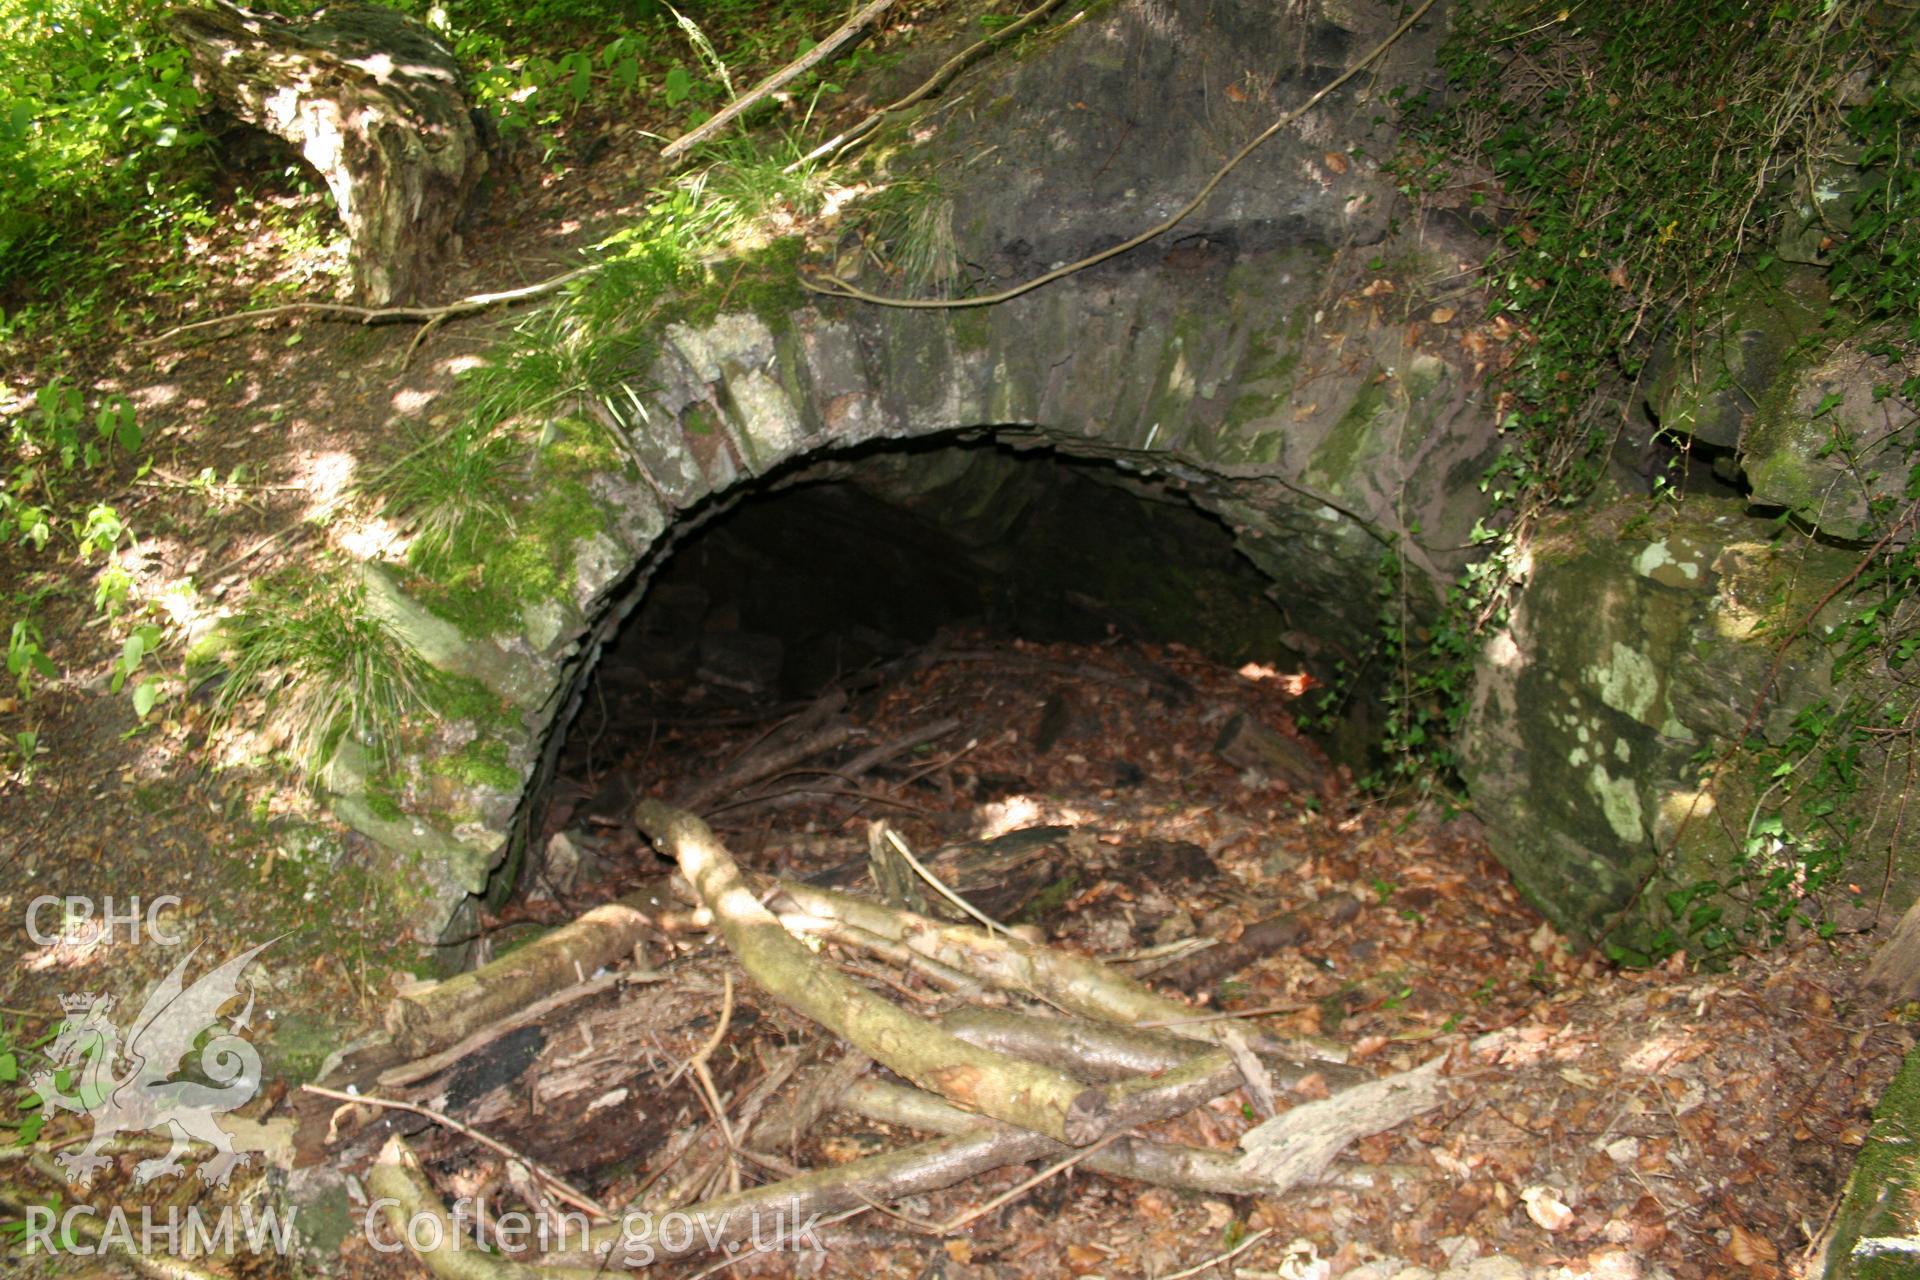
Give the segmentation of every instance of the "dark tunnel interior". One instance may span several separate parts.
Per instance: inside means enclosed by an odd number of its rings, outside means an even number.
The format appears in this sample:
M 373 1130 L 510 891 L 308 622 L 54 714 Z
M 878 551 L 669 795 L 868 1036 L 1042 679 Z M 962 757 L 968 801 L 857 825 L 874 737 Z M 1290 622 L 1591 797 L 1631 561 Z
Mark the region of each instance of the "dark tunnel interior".
M 1271 581 L 1236 548 L 1232 531 L 1174 484 L 1108 463 L 987 441 L 946 442 L 836 456 L 774 478 L 685 521 L 657 559 L 641 600 L 604 647 L 558 758 L 557 779 L 581 792 L 608 791 L 607 775 L 627 771 L 630 789 L 664 750 L 662 727 L 735 715 L 745 725 L 937 652 L 992 644 L 1177 645 L 1219 663 L 1299 664 L 1280 637 L 1287 627 Z
M 1185 645 L 1221 662 L 1285 660 L 1282 614 L 1268 596 L 1273 585 L 1236 550 L 1230 529 L 1167 484 L 1134 476 L 1111 464 L 1073 460 L 1049 451 L 1020 452 L 993 444 L 947 445 L 915 450 L 896 449 L 815 466 L 739 500 L 685 535 L 665 558 L 639 606 L 607 648 L 595 677 L 605 684 L 689 693 L 721 703 L 810 698 L 835 681 L 963 630 L 1038 642 L 1098 643 L 1111 638 Z

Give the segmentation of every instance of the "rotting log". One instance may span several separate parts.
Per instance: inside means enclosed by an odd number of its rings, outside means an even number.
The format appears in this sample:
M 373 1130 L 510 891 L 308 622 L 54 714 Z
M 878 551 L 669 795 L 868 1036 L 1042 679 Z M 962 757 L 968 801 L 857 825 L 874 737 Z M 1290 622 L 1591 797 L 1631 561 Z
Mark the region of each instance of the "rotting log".
M 350 266 L 355 300 L 375 307 L 416 299 L 458 240 L 454 229 L 488 164 L 487 149 L 452 52 L 424 24 L 395 10 L 374 6 L 331 6 L 309 18 L 293 19 L 213 0 L 210 6 L 175 9 L 170 28 L 189 50 L 196 87 L 212 105 L 295 146 L 326 181 L 350 240 Z
M 635 825 L 678 863 L 734 953 L 753 980 L 789 1007 L 821 1024 L 893 1071 L 954 1103 L 1071 1145 L 1084 1145 L 1100 1139 L 1112 1126 L 1107 1096 L 1066 1074 L 980 1049 L 888 1003 L 824 963 L 762 906 L 726 850 L 698 817 L 655 800 L 645 800 L 634 806 Z
M 810 916 L 832 918 L 907 945 L 915 951 L 1002 990 L 1037 996 L 1060 1009 L 1084 1017 L 1127 1025 L 1149 1024 L 1166 1028 L 1186 1039 L 1221 1045 L 1240 1033 L 1227 1021 L 1196 1018 L 1194 1009 L 1157 992 L 1093 959 L 966 926 L 945 924 L 872 901 L 796 881 L 762 877 L 759 883 Z M 1335 1043 L 1303 1039 L 1289 1048 L 1334 1062 L 1344 1060 L 1344 1050 Z
M 1084 1168 L 1111 1177 L 1205 1194 L 1226 1195 L 1273 1195 L 1277 1189 L 1270 1178 L 1244 1167 L 1239 1150 L 1205 1148 L 1128 1136 L 1088 1157 Z M 848 1087 L 839 1100 L 839 1109 L 869 1120 L 948 1136 L 994 1125 L 992 1121 L 959 1110 L 920 1090 L 876 1080 L 858 1080 Z M 1393 1181 L 1393 1172 L 1358 1166 L 1322 1168 L 1314 1185 L 1369 1190 Z M 1057 1147 L 1043 1158 L 1056 1158 L 1070 1153 L 1070 1149 Z
M 404 1053 L 417 1057 L 445 1047 L 569 985 L 586 981 L 604 966 L 627 956 L 652 928 L 648 909 L 657 901 L 651 888 L 590 910 L 572 922 L 476 970 L 394 997 L 384 1014 L 385 1029 Z
M 1225 722 L 1211 749 L 1220 759 L 1240 769 L 1256 769 L 1281 782 L 1291 791 L 1306 794 L 1322 794 L 1329 785 L 1331 774 L 1324 760 L 1312 745 L 1301 739 L 1280 733 L 1247 712 L 1237 712 Z

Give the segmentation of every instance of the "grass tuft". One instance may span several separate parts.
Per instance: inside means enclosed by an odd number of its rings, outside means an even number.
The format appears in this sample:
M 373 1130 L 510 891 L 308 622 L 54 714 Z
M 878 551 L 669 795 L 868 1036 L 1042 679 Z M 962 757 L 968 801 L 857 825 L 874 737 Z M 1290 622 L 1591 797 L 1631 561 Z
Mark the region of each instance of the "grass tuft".
M 488 432 L 470 420 L 437 437 L 415 426 L 405 434 L 405 449 L 380 473 L 376 486 L 385 499 L 383 514 L 410 523 L 416 530 L 414 553 L 420 563 L 433 563 L 469 551 L 479 537 L 512 532 L 514 521 L 510 505 L 511 481 L 525 466 L 525 448 L 511 433 L 500 430 Z
M 405 644 L 389 625 L 366 610 L 363 589 L 320 576 L 303 574 L 257 585 L 247 607 L 227 626 L 227 675 L 215 702 L 215 723 L 227 723 L 246 699 L 264 698 L 270 720 L 285 727 L 289 752 L 311 776 L 330 760 L 349 734 L 381 762 L 391 758 L 399 729 L 408 716 L 423 709 L 431 668 Z

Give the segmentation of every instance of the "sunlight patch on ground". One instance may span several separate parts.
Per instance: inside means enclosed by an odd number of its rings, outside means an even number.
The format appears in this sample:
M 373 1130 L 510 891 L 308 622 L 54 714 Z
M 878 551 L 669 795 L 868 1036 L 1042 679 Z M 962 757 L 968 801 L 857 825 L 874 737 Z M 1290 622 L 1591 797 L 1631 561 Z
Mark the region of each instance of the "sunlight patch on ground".
M 341 504 L 348 492 L 358 470 L 358 459 L 346 451 L 332 450 L 313 455 L 304 467 L 295 464 L 293 482 L 306 490 L 310 496 L 305 518 L 311 520 L 320 520 L 330 515 Z
M 1656 1074 L 1678 1061 L 1684 1060 L 1682 1054 L 1690 1048 L 1690 1039 L 1676 1032 L 1664 1032 L 1652 1036 L 1626 1056 L 1622 1063 L 1624 1069 L 1640 1073 Z M 1693 1052 L 1685 1056 L 1694 1056 Z
M 1025 795 L 1017 795 L 979 807 L 978 839 L 990 839 L 1018 830 L 1037 825 L 1081 826 L 1093 822 L 1096 815 L 1081 807 L 1056 801 L 1050 798 Z
M 485 366 L 486 362 L 483 357 L 469 354 L 452 357 L 441 362 L 438 367 L 440 372 L 453 376 Z
M 128 394 L 129 399 L 140 413 L 146 413 L 173 405 L 180 397 L 181 393 L 178 387 L 168 382 L 133 388 Z
M 367 561 L 402 558 L 411 541 L 400 527 L 380 516 L 349 525 L 336 534 L 333 540 L 339 547 L 357 559 Z
M 416 415 L 424 411 L 436 398 L 434 393 L 428 391 L 410 388 L 402 388 L 393 395 L 391 402 L 393 409 L 404 415 Z
M 116 961 L 116 949 L 128 945 L 129 935 L 137 932 L 136 940 L 174 934 L 179 927 L 177 910 L 148 911 L 136 921 L 128 917 L 128 904 L 107 900 L 78 899 L 70 906 L 47 894 L 28 903 L 28 924 L 37 936 L 32 939 L 36 945 L 21 954 L 20 967 L 29 972 L 60 971 L 102 967 Z M 134 910 L 148 905 L 134 897 Z M 159 908 L 168 899 L 155 899 L 152 905 Z

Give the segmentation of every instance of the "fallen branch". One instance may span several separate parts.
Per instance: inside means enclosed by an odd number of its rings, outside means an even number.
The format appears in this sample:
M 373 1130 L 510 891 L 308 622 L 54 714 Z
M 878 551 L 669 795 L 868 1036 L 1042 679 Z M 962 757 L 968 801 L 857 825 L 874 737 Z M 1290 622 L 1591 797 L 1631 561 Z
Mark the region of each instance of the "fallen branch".
M 895 0 L 872 0 L 866 6 L 853 14 L 845 23 L 803 55 L 768 77 L 753 89 L 737 98 L 710 119 L 663 147 L 660 154 L 662 160 L 671 163 L 692 148 L 716 135 L 751 107 L 830 56 L 860 33 L 893 4 Z
M 548 1013 L 628 982 L 658 980 L 658 975 L 629 972 L 604 974 L 533 1002 L 507 1017 L 483 1027 L 445 1050 L 389 1068 L 378 1075 L 377 1082 L 384 1088 L 402 1087 L 430 1078 L 515 1029 L 541 1021 Z
M 1272 1187 L 1259 1176 L 1240 1167 L 1240 1152 L 1157 1142 L 1137 1137 L 1125 1137 L 1088 1158 L 1085 1166 L 1098 1173 L 1171 1188 L 1210 1194 L 1254 1195 L 1271 1193 Z M 848 1089 L 839 1103 L 841 1109 L 869 1120 L 937 1134 L 952 1135 L 996 1124 L 982 1117 L 964 1112 L 925 1092 L 875 1080 L 861 1080 Z M 1075 1150 L 1056 1144 L 1053 1157 Z
M 794 1089 L 782 1100 L 769 1109 L 745 1138 L 745 1147 L 763 1153 L 792 1152 L 809 1134 L 818 1120 L 835 1106 L 846 1089 L 872 1065 L 870 1058 L 856 1050 L 848 1050 L 829 1060 L 814 1063 L 800 1073 Z
M 988 306 L 1002 303 L 1142 246 L 1174 228 L 1199 208 L 1232 170 L 1281 129 L 1293 123 L 1376 60 L 1430 10 L 1437 0 L 1424 0 L 1390 35 L 1299 106 L 1285 113 L 1235 153 L 1186 203 L 1164 220 L 1115 245 L 1016 285 L 990 294 L 958 299 L 899 299 L 871 294 L 826 271 L 813 279 L 803 273 L 797 278 L 802 287 L 821 296 L 861 301 L 887 307 L 911 309 L 955 309 Z
M 450 1129 L 510 1160 L 518 1162 L 532 1173 L 539 1182 L 553 1190 L 559 1199 L 601 1220 L 608 1220 L 612 1215 L 595 1200 L 523 1153 L 509 1147 L 437 1110 L 405 1101 L 345 1092 L 310 1084 L 301 1085 L 302 1092 L 355 1105 L 402 1111 L 421 1116 Z
M 1046 0 L 1018 20 L 990 34 L 949 59 L 926 80 L 903 98 L 871 113 L 856 124 L 813 149 L 807 155 L 787 166 L 783 172 L 790 173 L 808 165 L 828 158 L 854 145 L 877 129 L 887 118 L 923 100 L 937 91 L 991 47 L 1007 40 L 1049 15 L 1064 0 Z
M 954 1035 L 985 1048 L 1048 1065 L 1070 1068 L 1096 1081 L 1110 1081 L 1134 1076 L 1159 1074 L 1189 1064 L 1204 1052 L 1196 1042 L 1162 1032 L 1074 1018 L 1042 1017 L 1005 1010 L 965 1007 L 946 1013 L 941 1022 Z M 1364 1069 L 1326 1062 L 1298 1062 L 1275 1053 L 1262 1058 L 1273 1079 L 1289 1089 L 1311 1076 L 1320 1076 L 1334 1092 L 1375 1079 Z
M 931 1193 L 993 1169 L 1045 1158 L 1060 1150 L 1060 1144 L 1047 1136 L 995 1123 L 986 1128 L 863 1159 L 690 1206 L 680 1212 L 700 1225 L 698 1230 L 684 1234 L 681 1245 L 663 1237 L 651 1221 L 629 1235 L 617 1224 L 589 1232 L 590 1252 L 579 1254 L 616 1266 L 657 1257 L 678 1257 L 704 1247 L 721 1249 L 750 1235 L 755 1218 L 784 1213 L 788 1221 Z M 1137 1078 L 1109 1088 L 1115 1131 L 1174 1118 L 1240 1086 L 1239 1074 L 1225 1053 L 1210 1053 L 1193 1063 L 1160 1077 Z
M 1393 1127 L 1446 1101 L 1446 1092 L 1440 1078 L 1444 1055 L 1412 1070 L 1369 1082 L 1332 1098 L 1306 1103 L 1264 1122 L 1241 1137 L 1243 1169 L 1267 1177 L 1277 1188 L 1317 1179 L 1349 1142 Z
M 978 1048 L 894 1006 L 823 963 L 763 907 L 724 848 L 699 818 L 655 800 L 643 800 L 634 807 L 635 824 L 678 863 L 703 905 L 711 911 L 728 946 L 757 983 L 789 1007 L 819 1023 L 902 1076 L 961 1105 L 1074 1146 L 1093 1142 L 1112 1129 L 1106 1096 L 1067 1075 Z
M 839 920 L 781 915 L 781 922 L 791 933 L 811 935 L 868 953 L 951 994 L 970 1000 L 1005 998 L 987 991 L 967 975 L 913 950 L 904 943 L 877 935 Z
M 219 326 L 288 315 L 310 315 L 355 321 L 366 326 L 394 323 L 435 323 L 499 306 L 544 296 L 597 269 L 599 264 L 589 264 L 536 283 L 513 289 L 478 293 L 436 306 L 395 306 L 374 308 L 327 302 L 296 302 L 226 315 L 176 326 L 154 337 L 141 340 L 143 346 L 155 346 L 176 337 Z
M 473 1246 L 426 1179 L 413 1152 L 399 1135 L 389 1138 L 366 1177 L 371 1204 L 368 1213 L 369 1230 L 374 1206 L 381 1208 L 388 1227 L 438 1280 L 604 1280 L 601 1267 L 530 1267 Z
M 394 997 L 384 1014 L 385 1028 L 403 1052 L 415 1058 L 448 1046 L 507 1017 L 627 956 L 652 926 L 647 909 L 655 897 L 648 889 L 590 910 L 576 920 L 488 964 L 443 982 Z
M 846 699 L 843 692 L 836 690 L 813 702 L 795 720 L 774 730 L 713 777 L 682 791 L 676 798 L 677 807 L 699 813 L 718 800 L 785 771 L 807 759 L 849 741 L 857 731 L 851 723 L 837 716 Z
M 1189 1022 L 1194 1009 L 1160 994 L 1096 960 L 964 926 L 950 925 L 854 896 L 789 880 L 767 880 L 806 915 L 839 919 L 874 934 L 906 943 L 918 952 L 976 977 L 995 988 L 1039 997 L 1073 1014 L 1127 1025 L 1160 1021 L 1185 1038 L 1217 1045 L 1228 1041 L 1233 1024 Z M 1336 1045 L 1306 1044 L 1308 1050 L 1336 1062 L 1343 1051 Z
M 725 811 L 731 823 L 757 811 L 782 808 L 820 798 L 844 796 L 871 801 L 879 798 L 862 793 L 854 784 L 873 769 L 959 728 L 960 720 L 953 718 L 943 718 L 919 727 L 861 753 L 833 772 L 833 778 L 820 786 L 770 793 L 761 792 L 713 807 L 709 816 Z

